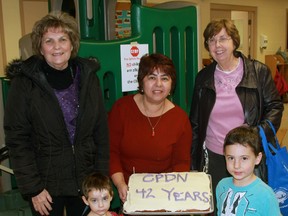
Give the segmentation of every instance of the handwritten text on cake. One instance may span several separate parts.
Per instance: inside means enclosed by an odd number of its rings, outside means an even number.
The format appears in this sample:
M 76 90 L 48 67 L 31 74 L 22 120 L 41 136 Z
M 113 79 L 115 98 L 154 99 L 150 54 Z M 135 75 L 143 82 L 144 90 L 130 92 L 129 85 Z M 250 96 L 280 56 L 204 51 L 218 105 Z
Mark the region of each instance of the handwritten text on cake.
M 188 185 L 184 192 L 183 189 L 177 188 L 177 184 L 183 183 L 187 182 L 188 175 L 187 173 L 183 174 L 178 173 L 176 174 L 149 174 L 145 175 L 142 179 L 143 183 L 147 183 L 147 188 L 142 188 L 136 189 L 136 193 L 140 195 L 142 199 L 152 199 L 157 198 L 155 194 L 157 194 L 152 192 L 157 189 L 161 189 L 163 195 L 170 201 L 189 201 L 187 200 L 196 201 L 202 201 L 205 203 L 209 202 L 209 193 L 205 192 L 195 191 L 190 191 Z M 173 183 L 173 187 L 166 186 L 165 183 L 169 183 Z

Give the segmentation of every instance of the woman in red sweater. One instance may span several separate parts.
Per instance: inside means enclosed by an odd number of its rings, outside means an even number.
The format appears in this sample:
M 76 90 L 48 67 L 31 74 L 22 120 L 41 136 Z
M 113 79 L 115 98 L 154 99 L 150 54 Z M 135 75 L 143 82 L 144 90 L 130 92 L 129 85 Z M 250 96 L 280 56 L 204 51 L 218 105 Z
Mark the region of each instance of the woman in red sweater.
M 187 114 L 178 106 L 172 103 L 167 97 L 173 92 L 176 82 L 176 72 L 172 60 L 164 55 L 160 54 L 152 54 L 143 56 L 140 61 L 138 75 L 139 93 L 133 95 L 129 95 L 119 99 L 113 106 L 109 116 L 110 142 L 110 174 L 113 181 L 118 190 L 120 198 L 123 202 L 126 200 L 129 176 L 134 173 L 152 173 L 189 171 L 191 162 L 190 155 L 190 151 L 192 139 L 192 129 Z

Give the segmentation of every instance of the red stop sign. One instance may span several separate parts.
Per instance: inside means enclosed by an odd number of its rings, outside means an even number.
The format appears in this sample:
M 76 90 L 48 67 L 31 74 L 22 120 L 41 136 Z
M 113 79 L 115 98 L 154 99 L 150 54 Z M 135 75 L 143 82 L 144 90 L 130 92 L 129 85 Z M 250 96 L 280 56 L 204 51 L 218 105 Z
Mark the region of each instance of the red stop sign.
M 134 46 L 132 46 L 130 50 L 131 55 L 134 57 L 138 56 L 139 52 L 139 51 L 138 47 Z

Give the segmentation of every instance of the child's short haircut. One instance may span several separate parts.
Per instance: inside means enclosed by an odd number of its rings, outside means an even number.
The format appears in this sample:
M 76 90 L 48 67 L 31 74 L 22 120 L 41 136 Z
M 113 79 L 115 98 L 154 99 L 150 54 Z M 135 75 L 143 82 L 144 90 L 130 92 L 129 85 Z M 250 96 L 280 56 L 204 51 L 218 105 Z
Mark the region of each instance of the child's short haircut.
M 224 153 L 225 151 L 225 147 L 229 145 L 238 144 L 240 144 L 244 146 L 248 146 L 247 145 L 251 147 L 253 151 L 256 156 L 262 151 L 261 143 L 261 139 L 259 135 L 259 133 L 257 127 L 242 126 L 238 126 L 240 127 L 237 127 L 228 132 L 224 141 Z
M 88 193 L 93 189 L 101 191 L 103 190 L 107 190 L 112 198 L 113 196 L 113 189 L 111 181 L 109 177 L 100 173 L 92 173 L 85 178 L 82 184 L 82 188 L 83 194 L 87 200 L 88 198 Z

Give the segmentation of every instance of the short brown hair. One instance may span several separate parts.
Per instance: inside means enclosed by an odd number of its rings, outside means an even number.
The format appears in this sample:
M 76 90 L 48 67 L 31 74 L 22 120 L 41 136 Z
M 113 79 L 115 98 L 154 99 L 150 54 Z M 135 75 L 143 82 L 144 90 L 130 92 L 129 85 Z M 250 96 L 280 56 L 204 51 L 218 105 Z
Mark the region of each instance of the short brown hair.
M 94 189 L 97 190 L 101 191 L 102 190 L 107 190 L 112 198 L 113 196 L 113 189 L 111 181 L 109 177 L 100 173 L 95 172 L 85 177 L 84 182 L 83 180 L 82 187 L 83 195 L 84 195 L 86 199 L 88 199 L 88 195 L 90 191 Z
M 238 30 L 234 24 L 231 20 L 224 19 L 221 19 L 217 20 L 213 20 L 209 23 L 205 29 L 203 34 L 204 38 L 204 46 L 207 51 L 209 51 L 209 49 L 208 40 L 212 38 L 217 34 L 224 28 L 233 41 L 233 43 L 235 47 L 234 52 L 233 52 L 235 57 L 236 53 L 236 50 L 239 48 L 240 44 L 240 36 Z
M 251 147 L 253 151 L 256 156 L 262 151 L 261 144 L 261 140 L 257 127 L 248 126 L 244 126 L 244 125 L 235 128 L 229 131 L 225 138 L 224 143 L 224 153 L 225 151 L 225 147 L 229 145 L 239 144 L 244 146 L 248 146 L 247 145 Z
M 158 69 L 166 74 L 171 77 L 172 83 L 171 88 L 171 92 L 172 94 L 174 90 L 176 85 L 176 70 L 173 63 L 172 59 L 162 54 L 156 53 L 152 54 L 148 54 L 141 57 L 139 65 L 138 76 L 137 78 L 139 87 L 138 88 L 139 92 L 143 95 L 142 89 L 143 91 L 143 81 L 145 77 L 146 76 L 151 74 L 156 70 Z
M 45 16 L 40 20 L 35 23 L 32 30 L 31 37 L 32 43 L 32 47 L 34 54 L 42 58 L 41 49 L 42 38 L 44 34 L 49 30 L 47 29 L 54 29 L 61 28 L 64 33 L 68 34 L 70 40 L 73 47 L 73 49 L 71 53 L 71 58 L 75 58 L 77 54 L 79 49 L 80 43 L 80 36 L 78 28 L 78 25 L 74 17 L 71 16 L 67 13 L 58 11 L 54 11 Z

